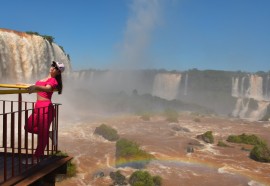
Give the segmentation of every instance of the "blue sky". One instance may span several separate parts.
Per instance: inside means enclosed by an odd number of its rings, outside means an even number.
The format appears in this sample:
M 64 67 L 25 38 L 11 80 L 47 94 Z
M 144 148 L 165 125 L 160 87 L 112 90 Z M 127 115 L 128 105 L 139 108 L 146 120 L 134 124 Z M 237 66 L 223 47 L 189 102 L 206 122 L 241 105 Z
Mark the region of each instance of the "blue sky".
M 210 69 L 215 70 L 244 71 L 253 72 L 270 70 L 270 0 L 264 0 L 75 0 L 48 0 L 44 1 L 30 0 L 10 0 L 1 2 L 0 21 L 0 27 L 20 31 L 35 31 L 41 34 L 54 36 L 56 44 L 63 46 L 65 50 L 70 56 L 73 69 L 77 70 L 93 68 L 98 69 L 124 68 L 145 69 L 161 69 L 182 71 L 194 68 L 201 70 Z

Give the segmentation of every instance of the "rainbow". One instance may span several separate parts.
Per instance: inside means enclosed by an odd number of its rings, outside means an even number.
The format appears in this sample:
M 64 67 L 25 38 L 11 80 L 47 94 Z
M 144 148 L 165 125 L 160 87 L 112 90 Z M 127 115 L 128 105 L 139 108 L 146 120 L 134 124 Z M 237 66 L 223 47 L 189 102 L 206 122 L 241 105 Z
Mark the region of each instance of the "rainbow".
M 185 156 L 187 157 L 159 157 L 151 161 L 154 163 L 157 162 L 162 164 L 166 166 L 166 165 L 171 166 L 171 165 L 176 166 L 188 166 L 211 169 L 214 171 L 214 170 L 218 171 L 222 168 L 224 167 L 225 171 L 225 172 L 235 174 L 233 175 L 238 175 L 242 177 L 263 185 L 270 185 L 270 181 L 269 177 L 265 176 L 259 176 L 254 174 L 254 171 L 250 171 L 238 170 L 234 168 L 227 164 L 222 164 L 214 162 L 210 162 L 206 160 L 199 159 L 198 157 L 191 157 Z M 129 165 L 146 165 L 149 161 L 150 160 L 136 159 L 130 159 L 129 162 L 123 161 L 117 161 L 116 163 L 116 167 L 129 167 Z M 133 167 L 131 166 L 131 168 L 135 168 Z

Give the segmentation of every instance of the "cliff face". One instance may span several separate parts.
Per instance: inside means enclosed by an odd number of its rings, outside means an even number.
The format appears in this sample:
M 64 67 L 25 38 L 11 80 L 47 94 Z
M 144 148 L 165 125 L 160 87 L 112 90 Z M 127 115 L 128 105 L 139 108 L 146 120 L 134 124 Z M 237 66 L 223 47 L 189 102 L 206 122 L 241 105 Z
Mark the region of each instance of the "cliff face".
M 34 35 L 30 35 L 23 32 L 19 32 L 11 30 L 4 29 L 0 29 L 0 76 L 1 82 L 15 83 L 18 82 L 33 82 L 41 77 L 45 76 L 48 73 L 52 60 L 60 61 L 64 63 L 66 67 L 65 74 L 69 74 L 71 70 L 70 62 L 67 56 L 58 45 L 54 43 L 50 43 L 44 39 L 40 36 Z
M 264 115 L 269 115 L 270 91 L 270 80 L 268 73 L 253 74 L 240 72 L 219 71 L 211 70 L 200 71 L 198 70 L 191 70 L 183 72 L 173 72 L 153 70 L 128 71 L 102 71 L 90 70 L 86 71 L 72 72 L 72 79 L 82 83 L 84 87 L 92 91 L 115 92 L 123 92 L 130 93 L 135 90 L 140 94 L 149 94 L 168 100 L 179 100 L 190 103 L 198 104 L 215 111 L 220 114 L 229 115 L 236 117 L 253 119 L 254 120 L 267 119 Z M 75 84 L 80 85 L 80 83 L 72 83 Z

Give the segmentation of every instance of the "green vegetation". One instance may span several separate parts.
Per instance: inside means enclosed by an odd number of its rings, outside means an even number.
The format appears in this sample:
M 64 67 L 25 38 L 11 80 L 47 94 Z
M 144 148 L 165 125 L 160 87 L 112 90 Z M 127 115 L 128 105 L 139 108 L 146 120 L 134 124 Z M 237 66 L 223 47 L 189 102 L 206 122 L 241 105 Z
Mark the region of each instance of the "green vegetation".
M 110 177 L 113 181 L 113 185 L 127 185 L 127 181 L 125 176 L 121 174 L 121 173 L 118 169 L 116 172 L 112 172 L 110 173 Z
M 116 130 L 104 124 L 101 124 L 100 126 L 95 129 L 94 134 L 96 134 L 100 135 L 106 139 L 110 141 L 117 141 L 119 138 L 119 136 Z
M 77 167 L 76 164 L 71 161 L 70 160 L 67 164 L 67 174 L 66 172 L 67 177 L 72 177 L 76 176 L 77 171 Z
M 154 156 L 141 149 L 140 149 L 139 145 L 134 142 L 130 141 L 126 139 L 119 139 L 116 144 L 116 160 L 117 164 L 123 164 L 126 166 L 128 166 L 138 168 L 142 168 L 147 164 L 153 159 L 154 159 Z
M 230 135 L 227 139 L 228 142 L 236 143 L 240 143 L 253 145 L 260 144 L 262 140 L 258 137 L 255 135 L 247 135 L 244 133 L 240 135 Z
M 37 32 L 27 31 L 26 32 L 27 34 L 40 36 L 44 38 L 42 39 L 46 39 L 51 45 L 53 41 L 54 43 L 54 37 L 47 35 L 42 35 Z
M 123 91 L 114 93 L 105 93 L 102 95 L 97 94 L 89 90 L 84 89 L 80 89 L 76 92 L 78 92 L 79 96 L 87 98 L 91 100 L 99 100 L 99 104 L 106 105 L 103 109 L 109 112 L 123 112 L 128 113 L 126 112 L 132 113 L 138 115 L 143 112 L 154 113 L 160 113 L 164 114 L 164 110 L 167 108 L 177 111 L 179 113 L 185 111 L 205 113 L 214 113 L 205 107 L 193 103 L 189 103 L 179 100 L 166 100 L 150 94 L 139 94 L 135 89 L 132 94 L 127 93 Z M 96 72 L 97 76 L 102 76 L 108 71 L 95 70 L 92 69 L 87 72 Z M 82 104 L 86 106 L 83 102 L 76 102 L 76 107 Z M 143 76 L 151 79 L 149 74 Z M 152 74 L 154 72 L 148 71 Z
M 26 33 L 32 35 L 36 35 L 41 36 L 38 32 L 26 31 Z
M 179 115 L 175 110 L 171 109 L 166 109 L 164 112 L 164 114 L 166 118 L 167 121 L 170 122 L 178 122 L 178 119 Z
M 67 157 L 69 155 L 65 152 L 59 151 L 54 155 L 62 157 Z
M 222 141 L 218 141 L 218 142 L 217 146 L 224 147 L 229 147 L 229 145 L 228 145 Z
M 131 186 L 161 186 L 162 178 L 160 176 L 156 176 L 152 177 L 150 173 L 146 171 L 144 171 L 138 170 L 140 171 L 135 171 L 130 177 L 129 182 Z
M 257 161 L 264 162 L 270 162 L 270 150 L 266 143 L 262 141 L 260 143 L 255 145 L 253 149 L 251 150 L 250 154 L 250 158 L 251 158 Z
M 142 112 L 144 113 L 139 114 L 141 119 L 145 121 L 149 121 L 151 116 L 151 114 L 147 112 Z
M 193 121 L 196 122 L 201 122 L 200 118 L 194 118 Z
M 250 157 L 250 158 L 260 162 L 270 162 L 270 150 L 266 142 L 257 136 L 255 135 L 247 135 L 244 133 L 242 134 L 237 136 L 235 135 L 230 135 L 227 140 L 229 142 L 237 143 L 241 143 L 245 144 L 254 145 L 253 149 L 251 151 L 249 149 L 243 148 L 241 149 L 244 150 L 250 151 Z
M 67 163 L 67 171 L 66 176 L 68 177 L 72 177 L 76 176 L 77 171 L 77 167 L 76 164 L 71 161 L 70 161 L 68 162 Z M 61 157 L 67 157 L 68 155 L 67 153 L 60 151 L 59 151 L 54 155 Z
M 241 147 L 241 150 L 250 152 L 252 150 L 249 148 L 245 147 Z
M 42 37 L 46 40 L 47 40 L 51 45 L 53 41 L 54 43 L 54 37 L 46 35 L 42 35 Z
M 138 171 L 133 172 L 128 181 L 129 182 L 131 186 L 161 186 L 162 184 L 162 178 L 159 176 L 152 176 L 149 172 L 140 170 Z M 124 175 L 123 176 L 119 170 L 118 171 L 110 173 L 110 177 L 113 181 L 113 185 L 128 185 L 127 180 L 127 179 Z
M 158 176 L 153 176 L 152 179 L 153 177 L 154 186 L 161 186 L 162 184 L 162 177 Z
M 208 131 L 204 133 L 205 134 L 199 135 L 196 137 L 200 139 L 201 139 L 207 143 L 214 143 L 214 138 L 212 134 L 212 131 Z
M 64 53 L 65 53 L 65 51 L 62 45 L 61 47 L 59 44 L 59 46 Z

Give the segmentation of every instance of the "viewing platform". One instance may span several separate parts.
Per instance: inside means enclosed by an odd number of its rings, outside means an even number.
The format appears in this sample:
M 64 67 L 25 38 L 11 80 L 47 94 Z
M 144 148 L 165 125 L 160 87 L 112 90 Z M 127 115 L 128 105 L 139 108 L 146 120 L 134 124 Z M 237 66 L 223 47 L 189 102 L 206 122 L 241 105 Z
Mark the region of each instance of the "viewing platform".
M 54 117 L 50 129 L 52 132 L 52 139 L 48 139 L 48 143 L 45 150 L 44 155 L 39 158 L 36 163 L 34 158 L 34 154 L 38 141 L 38 135 L 27 132 L 24 127 L 29 117 L 34 111 L 34 106 L 35 102 L 30 102 L 22 101 L 22 93 L 28 93 L 26 86 L 22 86 L 7 84 L 0 84 L 0 95 L 5 94 L 18 94 L 18 100 L 0 100 L 0 186 L 19 185 L 40 185 L 40 181 L 46 185 L 55 185 L 56 177 L 59 174 L 66 174 L 68 163 L 73 158 L 59 153 L 58 146 L 59 109 L 61 104 L 53 103 L 54 113 Z M 42 114 L 46 108 L 39 108 L 43 110 Z

